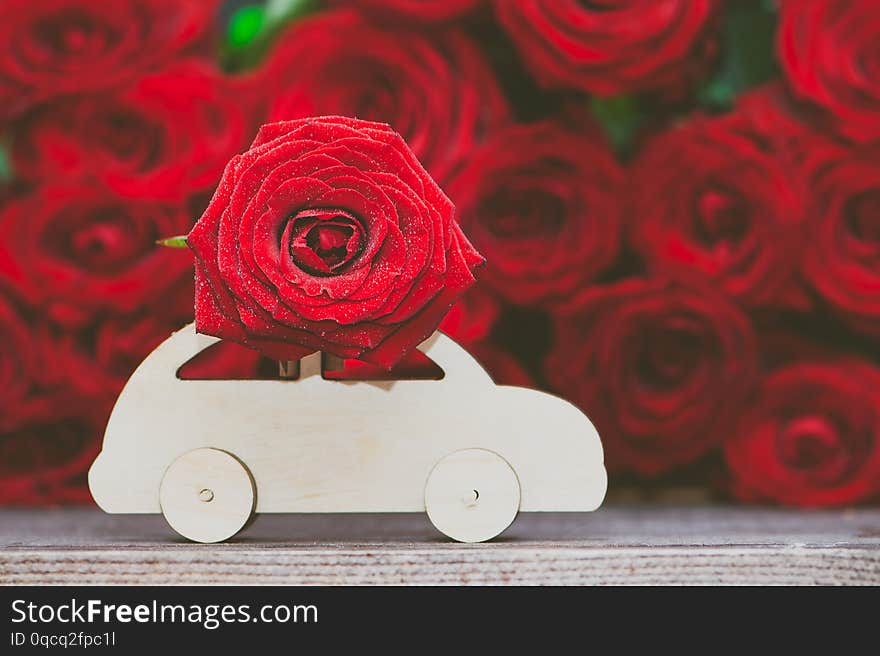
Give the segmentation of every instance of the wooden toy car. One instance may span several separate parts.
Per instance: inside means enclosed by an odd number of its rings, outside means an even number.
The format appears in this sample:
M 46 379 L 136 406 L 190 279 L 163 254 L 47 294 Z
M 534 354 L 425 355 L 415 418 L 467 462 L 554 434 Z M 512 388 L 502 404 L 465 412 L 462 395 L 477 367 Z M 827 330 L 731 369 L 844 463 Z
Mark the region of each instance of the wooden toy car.
M 592 511 L 602 503 L 607 483 L 600 438 L 589 420 L 573 405 L 549 394 L 519 387 L 497 386 L 466 350 L 438 331 L 418 348 L 446 372 L 442 380 L 334 381 L 321 376 L 321 353 L 301 359 L 298 380 L 181 380 L 177 374 L 181 365 L 219 340 L 198 334 L 191 324 L 168 338 L 139 366 L 123 390 L 109 420 L 101 452 L 89 472 L 89 486 L 98 505 L 108 513 L 161 513 L 179 534 L 201 543 L 227 540 L 243 528 L 254 513 L 426 512 L 437 529 L 455 540 L 473 542 L 488 540 L 506 530 L 519 511 Z

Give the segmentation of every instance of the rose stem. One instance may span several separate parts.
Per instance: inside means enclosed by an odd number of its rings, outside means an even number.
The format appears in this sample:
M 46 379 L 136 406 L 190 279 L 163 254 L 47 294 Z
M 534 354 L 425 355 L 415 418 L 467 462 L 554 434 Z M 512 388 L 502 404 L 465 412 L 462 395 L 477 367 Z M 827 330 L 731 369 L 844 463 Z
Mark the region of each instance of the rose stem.
M 287 379 L 295 379 L 299 377 L 299 371 L 300 369 L 298 360 L 293 360 L 285 361 L 278 361 L 279 369 L 279 377 Z
M 344 359 L 334 355 L 325 352 L 323 354 L 323 367 L 325 371 L 343 371 L 344 367 Z

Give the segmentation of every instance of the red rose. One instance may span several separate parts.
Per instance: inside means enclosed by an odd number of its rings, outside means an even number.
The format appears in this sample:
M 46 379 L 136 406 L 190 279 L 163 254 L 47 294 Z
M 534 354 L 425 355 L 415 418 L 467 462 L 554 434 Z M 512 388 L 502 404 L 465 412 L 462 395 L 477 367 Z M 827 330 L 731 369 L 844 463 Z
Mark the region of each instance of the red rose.
M 199 39 L 212 24 L 217 2 L 213 0 L 131 0 L 124 2 L 96 2 L 85 0 L 4 0 L 0 9 L 0 41 L 5 45 L 0 60 L 0 113 L 11 115 L 34 103 L 63 94 L 92 92 L 105 89 L 123 80 L 134 78 L 146 69 L 161 63 Z
M 38 360 L 35 346 L 31 338 L 31 333 L 25 320 L 19 313 L 10 300 L 0 294 L 0 432 L 17 419 L 22 410 L 22 406 L 32 385 L 32 377 L 37 374 L 42 363 Z
M 97 310 L 128 312 L 137 311 L 146 303 L 157 298 L 191 266 L 184 256 L 155 246 L 156 239 L 185 232 L 192 222 L 182 206 L 147 199 L 120 198 L 96 186 L 84 185 L 75 188 L 43 187 L 27 197 L 8 203 L 0 216 L 0 285 L 6 283 L 31 305 L 41 307 L 56 320 L 66 324 L 79 324 Z
M 804 275 L 827 303 L 857 328 L 880 335 L 880 148 L 852 151 L 830 145 L 823 149 L 816 148 L 808 162 L 811 206 L 809 213 L 808 239 L 803 264 Z
M 84 474 L 97 452 L 102 422 L 106 421 L 109 405 L 80 397 L 75 392 L 73 383 L 89 373 L 79 368 L 66 369 L 67 362 L 59 357 L 59 350 L 44 318 L 17 306 L 0 292 L 0 506 L 11 503 L 22 504 L 85 500 Z
M 184 323 L 163 316 L 161 309 L 148 308 L 139 316 L 105 318 L 77 331 L 66 331 L 53 338 L 51 355 L 54 367 L 59 371 L 57 381 L 84 398 L 93 406 L 102 404 L 103 400 L 116 398 L 127 380 L 144 359 L 174 331 L 180 329 Z M 180 376 L 185 379 L 252 379 L 267 373 L 259 353 L 231 342 L 220 342 L 201 353 L 181 369 Z M 277 376 L 278 362 L 265 361 L 270 364 L 272 376 Z M 192 306 L 191 281 L 188 287 Z
M 780 82 L 772 82 L 760 86 L 737 97 L 732 122 L 753 139 L 760 142 L 766 142 L 765 148 L 772 151 L 783 161 L 785 166 L 793 169 L 802 167 L 806 159 L 817 146 L 829 143 L 833 138 L 815 127 L 815 116 L 813 112 L 793 99 L 785 86 Z M 801 171 L 797 171 L 797 177 L 802 178 Z
M 620 225 L 621 170 L 608 148 L 598 138 L 570 131 L 555 123 L 542 123 L 514 126 L 497 132 L 481 147 L 470 154 L 464 166 L 450 181 L 448 190 L 458 209 L 459 221 L 476 246 L 487 255 L 488 265 L 481 280 L 509 301 L 519 304 L 554 305 L 567 300 L 614 260 L 618 252 Z
M 518 47 L 527 66 L 544 87 L 569 87 L 602 95 L 612 95 L 636 91 L 675 88 L 686 85 L 701 74 L 712 60 L 716 49 L 713 37 L 714 19 L 720 3 L 715 0 L 663 0 L 652 2 L 622 0 L 585 3 L 568 0 L 495 0 L 495 9 L 499 20 Z
M 395 20 L 418 23 L 434 23 L 445 22 L 460 18 L 476 9 L 485 0 L 416 0 L 357 0 L 345 0 L 341 2 L 337 1 L 337 5 L 354 5 L 370 18 L 375 17 L 382 20 Z
M 493 295 L 483 290 L 481 286 L 475 286 L 466 292 L 452 307 L 440 323 L 441 330 L 462 344 L 470 344 L 484 339 L 489 335 L 501 312 L 500 303 Z
M 278 37 L 275 47 L 264 67 L 264 87 L 270 102 L 269 121 L 294 119 L 323 114 L 349 115 L 391 124 L 400 132 L 420 160 L 435 178 L 443 180 L 451 168 L 465 157 L 486 132 L 508 119 L 508 109 L 494 76 L 477 47 L 461 32 L 454 30 L 440 32 L 429 37 L 415 33 L 385 30 L 369 23 L 357 13 L 339 10 L 299 21 Z
M 762 125 L 753 119 L 762 115 L 751 102 L 747 111 L 716 118 L 697 116 L 647 142 L 632 166 L 629 186 L 637 192 L 632 194 L 629 233 L 632 246 L 646 259 L 650 270 L 691 279 L 695 273 L 714 281 L 729 294 L 751 305 L 776 305 L 794 283 L 805 234 L 802 221 L 804 188 L 798 169 L 793 165 L 794 150 L 789 154 L 771 126 Z
M 22 307 L 0 290 L 0 435 L 18 430 L 20 426 L 31 423 L 35 420 L 50 421 L 52 417 L 65 412 L 64 407 L 58 407 L 59 398 L 66 403 L 71 402 L 77 382 L 87 374 L 79 367 L 67 367 L 67 362 L 60 354 L 58 338 L 50 331 L 46 318 Z M 79 408 L 83 407 L 78 399 L 73 401 Z
M 55 411 L 52 415 L 35 415 L 27 421 L 0 433 L 0 504 L 35 505 L 76 501 L 83 502 L 89 500 L 84 477 L 100 448 L 100 439 L 106 419 L 104 409 L 98 413 L 89 408 L 83 409 L 80 401 L 72 397 L 58 397 L 53 404 Z
M 724 439 L 752 382 L 756 365 L 755 337 L 747 317 L 721 295 L 709 289 L 656 280 L 628 280 L 586 295 L 575 313 L 557 316 L 556 345 L 546 364 L 546 377 L 558 391 L 581 407 L 599 428 L 609 464 L 651 475 L 694 460 Z
M 187 60 L 143 77 L 115 93 L 75 96 L 63 103 L 54 103 L 30 114 L 11 128 L 13 168 L 19 178 L 43 180 L 70 179 L 92 173 L 121 195 L 177 197 L 215 185 L 228 159 L 251 140 L 256 127 L 243 112 L 224 76 L 213 66 L 197 60 Z
M 734 490 L 739 497 L 748 500 L 769 500 L 800 506 L 829 506 L 861 502 L 880 494 L 880 371 L 864 362 L 843 360 L 835 363 L 802 361 L 784 367 L 766 377 L 736 426 L 736 431 L 725 445 L 726 459 L 734 479 Z
M 54 337 L 53 362 L 68 378 L 67 386 L 84 398 L 97 399 L 115 399 L 129 377 L 146 356 L 175 330 L 182 327 L 148 311 L 144 316 L 102 318 L 77 331 L 67 330 Z
M 496 384 L 536 388 L 535 382 L 522 365 L 512 354 L 490 343 L 485 341 L 473 345 L 469 347 L 475 357 L 490 375 Z
M 199 331 L 242 343 L 279 360 L 296 359 L 318 349 L 346 358 L 358 358 L 388 368 L 431 334 L 458 295 L 475 281 L 471 271 L 483 261 L 453 219 L 454 206 L 424 170 L 399 135 L 386 125 L 341 117 L 324 117 L 265 125 L 249 151 L 232 159 L 208 208 L 189 235 L 188 242 L 196 255 L 196 326 Z
M 778 34 L 778 51 L 783 70 L 795 95 L 821 109 L 834 131 L 856 142 L 866 142 L 880 139 L 880 62 L 877 45 L 880 40 L 880 6 L 873 0 L 781 0 Z

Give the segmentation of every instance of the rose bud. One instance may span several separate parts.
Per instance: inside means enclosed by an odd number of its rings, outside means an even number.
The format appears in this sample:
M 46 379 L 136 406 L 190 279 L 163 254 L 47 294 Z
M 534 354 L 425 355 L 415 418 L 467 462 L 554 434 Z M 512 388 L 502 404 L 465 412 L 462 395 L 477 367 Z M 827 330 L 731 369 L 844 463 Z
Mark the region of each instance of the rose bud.
M 473 270 L 484 262 L 482 256 L 472 247 L 454 219 L 454 207 L 418 161 L 401 137 L 386 125 L 342 117 L 320 117 L 264 125 L 248 152 L 232 158 L 208 207 L 186 239 L 196 258 L 196 330 L 244 344 L 278 360 L 294 360 L 319 349 L 339 357 L 360 359 L 389 369 L 432 333 L 458 296 L 474 282 Z

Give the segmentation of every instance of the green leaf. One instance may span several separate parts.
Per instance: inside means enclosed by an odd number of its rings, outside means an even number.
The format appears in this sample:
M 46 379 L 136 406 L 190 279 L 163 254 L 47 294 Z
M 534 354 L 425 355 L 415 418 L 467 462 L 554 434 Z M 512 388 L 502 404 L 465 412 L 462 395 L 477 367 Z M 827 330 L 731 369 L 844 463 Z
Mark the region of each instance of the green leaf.
M 0 183 L 6 183 L 12 180 L 13 176 L 12 164 L 5 144 L 0 144 Z
M 232 14 L 227 26 L 227 35 L 220 54 L 223 67 L 228 71 L 240 71 L 254 67 L 264 55 L 272 40 L 282 27 L 290 21 L 298 19 L 317 8 L 316 0 L 268 0 L 264 2 L 256 2 L 240 7 Z
M 264 7 L 259 5 L 247 5 L 236 10 L 230 19 L 227 38 L 229 45 L 234 48 L 245 48 L 255 40 L 262 31 L 266 23 L 266 11 Z
M 616 150 L 624 151 L 630 147 L 636 132 L 641 122 L 641 114 L 639 106 L 634 97 L 622 95 L 611 97 L 593 97 L 590 102 L 593 115 L 603 128 Z
M 720 77 L 712 80 L 699 90 L 698 95 L 700 104 L 718 108 L 726 108 L 731 106 L 736 95 L 736 91 L 729 80 Z
M 180 235 L 157 240 L 155 244 L 162 246 L 172 248 L 188 248 L 187 237 L 186 235 Z

